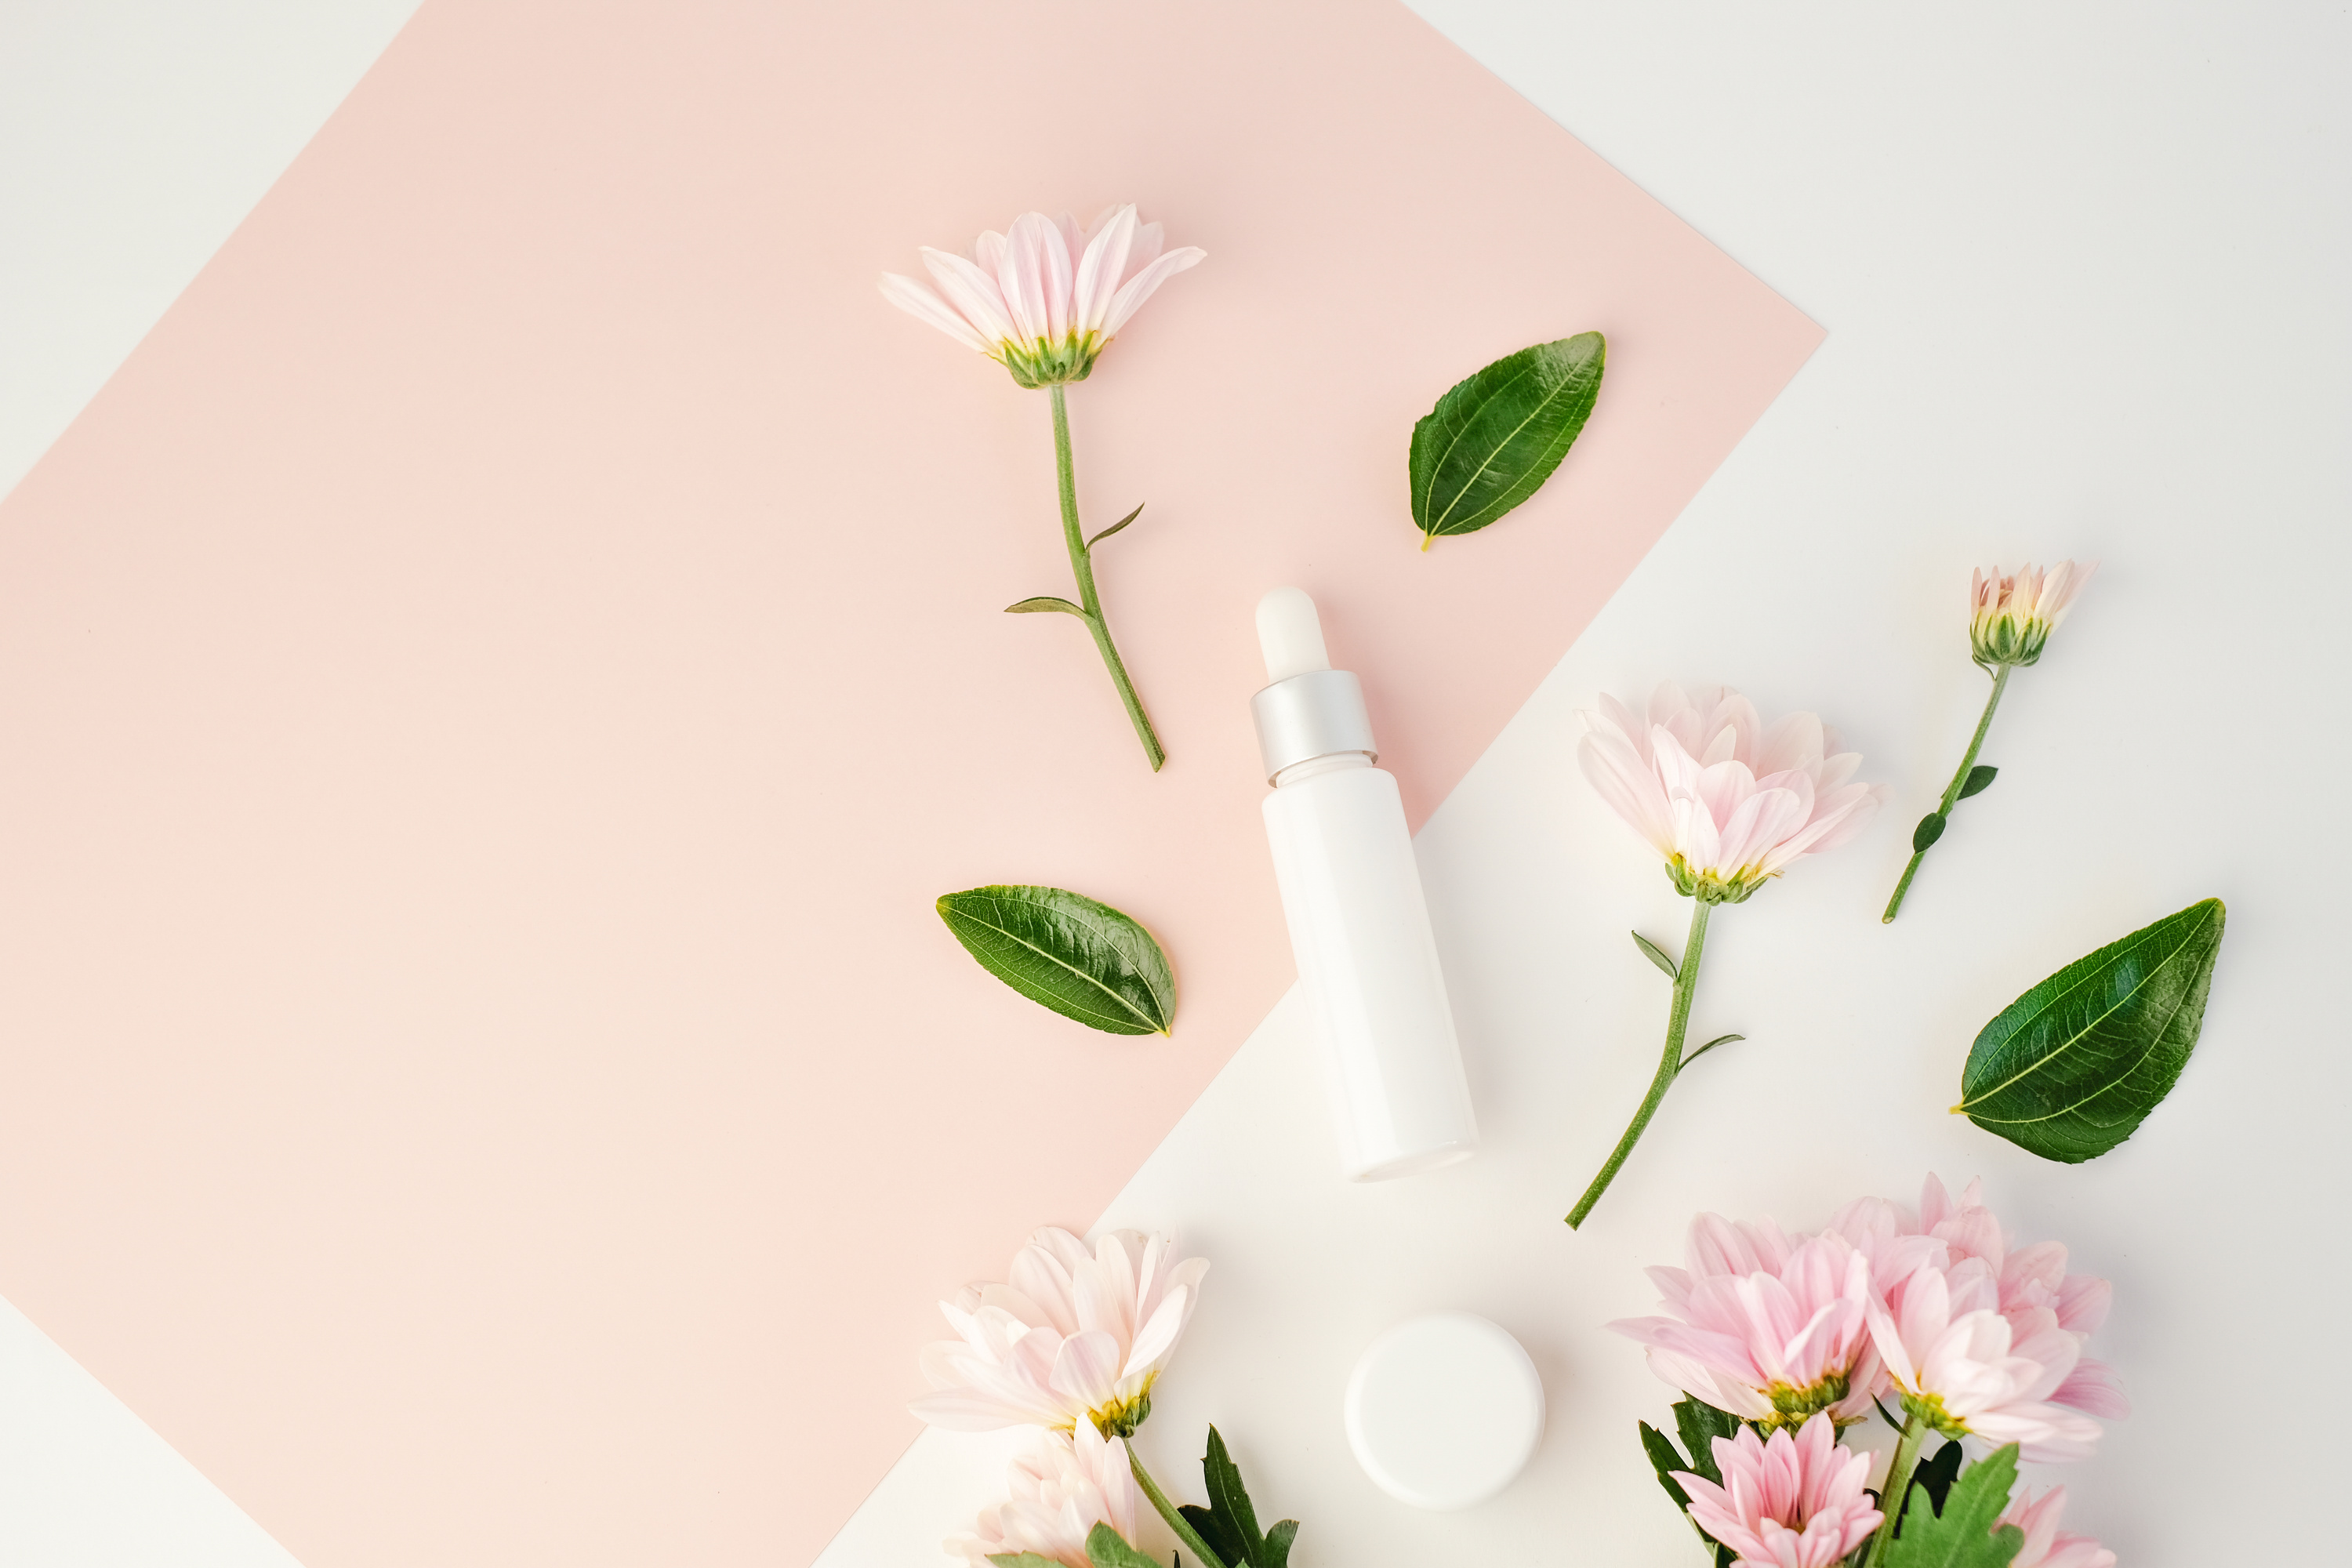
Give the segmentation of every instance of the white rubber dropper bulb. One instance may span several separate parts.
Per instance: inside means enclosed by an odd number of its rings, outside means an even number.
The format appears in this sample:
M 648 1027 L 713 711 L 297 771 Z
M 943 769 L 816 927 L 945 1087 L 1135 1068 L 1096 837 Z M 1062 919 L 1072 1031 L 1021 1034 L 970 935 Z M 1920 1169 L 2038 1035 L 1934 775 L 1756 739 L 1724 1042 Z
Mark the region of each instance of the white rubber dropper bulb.
M 1255 622 L 1269 685 L 1306 672 L 1327 670 L 1331 668 L 1316 606 L 1307 593 L 1296 587 L 1277 587 L 1265 594 L 1255 610 Z

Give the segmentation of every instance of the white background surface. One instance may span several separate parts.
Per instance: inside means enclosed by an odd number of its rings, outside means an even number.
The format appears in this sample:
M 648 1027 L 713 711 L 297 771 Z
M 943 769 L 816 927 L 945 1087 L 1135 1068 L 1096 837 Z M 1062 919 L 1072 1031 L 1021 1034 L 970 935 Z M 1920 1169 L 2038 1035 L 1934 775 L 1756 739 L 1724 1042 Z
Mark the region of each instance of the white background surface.
M 2329 1559 L 2339 1465 L 2302 1413 L 2332 1407 L 2345 1261 L 2346 1025 L 2333 990 L 2347 944 L 2334 827 L 2352 752 L 2340 710 L 2347 513 L 2347 17 L 2345 6 L 1654 6 L 1420 0 L 1427 17 L 1829 328 L 1830 340 L 1424 831 L 1420 847 L 1488 1146 L 1467 1166 L 1371 1189 L 1337 1181 L 1302 1016 L 1279 1007 L 1115 1205 L 1110 1222 L 1179 1228 L 1216 1267 L 1142 1442 L 1161 1478 L 1191 1495 L 1206 1422 L 1227 1433 L 1266 1517 L 1302 1517 L 1298 1568 L 1525 1559 L 1668 1565 L 1696 1560 L 1632 1436 L 1673 1397 L 1601 1322 L 1651 1309 L 1641 1265 L 1673 1260 L 1695 1209 L 1814 1225 L 1858 1192 L 1913 1197 L 1923 1172 L 1988 1178 L 1988 1198 L 2028 1240 L 2057 1237 L 2117 1289 L 2102 1340 L 2139 1407 L 2068 1480 L 2071 1526 L 2100 1533 L 2132 1568 Z M 78 410 L 362 70 L 407 3 L 0 4 L 0 485 L 10 484 Z M 1559 1223 L 1643 1092 L 1664 1021 L 1666 984 L 1625 939 L 1629 925 L 1678 951 L 1688 908 L 1574 771 L 1575 709 L 1667 678 L 1738 684 L 1768 712 L 1814 707 L 1843 729 L 1896 800 L 1864 839 L 1814 862 L 1714 922 L 1692 1037 L 1745 1032 L 1680 1083 L 1616 1187 L 1580 1235 Z M 2047 1165 L 1945 1113 L 1975 1029 L 2034 979 L 2147 921 L 2217 893 L 2231 914 L 2202 1045 L 2175 1096 L 2122 1151 L 2082 1168 Z M 0 1313 L 0 1563 L 285 1565 L 286 1555 L 20 1318 Z M 1382 1327 L 1439 1306 L 1476 1310 L 1516 1331 L 1546 1376 L 1552 1424 L 1527 1476 L 1495 1501 L 1458 1516 L 1413 1513 L 1357 1472 L 1339 1426 L 1348 1366 Z M 1970 564 L 2070 554 L 2107 563 L 2042 665 L 2016 678 L 1987 752 L 2001 781 L 1961 810 L 1895 928 L 1876 921 L 1915 820 L 1948 777 L 1981 700 L 1960 608 Z M 998 1486 L 1000 1441 L 934 1433 L 920 1441 L 825 1555 L 826 1568 L 926 1563 Z

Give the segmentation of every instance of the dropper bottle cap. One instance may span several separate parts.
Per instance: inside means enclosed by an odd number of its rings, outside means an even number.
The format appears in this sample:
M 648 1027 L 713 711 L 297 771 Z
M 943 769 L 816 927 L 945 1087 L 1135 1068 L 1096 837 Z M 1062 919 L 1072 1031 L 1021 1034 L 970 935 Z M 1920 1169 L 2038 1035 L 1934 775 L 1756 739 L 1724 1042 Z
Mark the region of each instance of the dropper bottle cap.
M 1265 594 L 1256 607 L 1255 619 L 1269 684 L 1253 696 L 1252 708 L 1268 783 L 1287 768 L 1321 757 L 1358 752 L 1376 760 L 1378 753 L 1359 680 L 1352 672 L 1332 669 L 1312 597 L 1297 587 L 1277 587 Z

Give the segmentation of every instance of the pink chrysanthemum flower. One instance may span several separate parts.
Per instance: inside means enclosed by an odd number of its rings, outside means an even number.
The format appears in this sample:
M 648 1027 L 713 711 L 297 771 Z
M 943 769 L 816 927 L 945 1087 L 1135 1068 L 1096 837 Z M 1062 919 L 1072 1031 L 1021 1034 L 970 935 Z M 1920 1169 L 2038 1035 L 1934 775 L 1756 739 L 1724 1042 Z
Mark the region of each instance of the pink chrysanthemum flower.
M 1092 1568 L 1085 1542 L 1097 1523 L 1108 1523 L 1130 1544 L 1136 1537 L 1138 1492 L 1122 1444 L 1081 1423 L 1073 1433 L 1040 1432 L 1033 1447 L 1009 1466 L 1009 1500 L 977 1516 L 975 1536 L 950 1539 L 943 1543 L 950 1554 L 962 1556 L 975 1568 L 990 1568 L 990 1556 L 1031 1552 L 1073 1568 Z
M 1714 1539 L 1730 1547 L 1744 1568 L 1832 1568 L 1869 1537 L 1883 1519 L 1865 1489 L 1869 1458 L 1836 1445 L 1834 1423 L 1824 1414 L 1811 1417 L 1793 1436 L 1785 1428 L 1761 1442 L 1752 1429 L 1743 1428 L 1735 1438 L 1714 1438 L 1712 1450 L 1724 1481 L 1721 1486 L 1687 1472 L 1674 1477 L 1689 1497 L 1691 1518 Z
M 1656 689 L 1643 717 L 1605 694 L 1599 711 L 1580 714 L 1588 729 L 1578 752 L 1581 768 L 1602 798 L 1664 856 L 1678 891 L 1710 903 L 1739 902 L 1800 859 L 1842 844 L 1858 832 L 1886 794 L 1885 786 L 1849 783 L 1862 760 L 1812 713 L 1793 713 L 1765 728 L 1752 702 L 1727 688 L 1700 688 L 1689 695 L 1669 681 Z
M 2097 562 L 2079 565 L 2071 560 L 2060 562 L 2045 573 L 2029 563 L 2012 576 L 2003 576 L 1998 568 L 1972 571 L 1970 637 L 1974 661 L 1989 668 L 2031 666 L 2038 660 L 2048 639 L 2097 568 Z
M 1623 1320 L 1608 1326 L 1647 1345 L 1650 1366 L 1663 1380 L 1708 1405 L 1769 1426 L 1793 1426 L 1822 1411 L 1842 1424 L 1864 1419 L 1885 1383 L 1868 1326 L 1871 1279 L 1869 1256 L 1842 1235 L 1789 1237 L 1771 1221 L 1734 1224 L 1712 1214 L 1696 1217 L 1686 1239 L 1686 1267 L 1648 1269 L 1675 1316 Z
M 2080 1340 L 2059 1326 L 2054 1311 L 2045 1308 L 2021 1310 L 2014 1322 L 2000 1310 L 1999 1280 L 1981 1259 L 1970 1258 L 1946 1267 L 1924 1263 L 1870 1304 L 1871 1331 L 1885 1370 L 1906 1412 L 1948 1436 L 1973 1434 L 1997 1445 L 2019 1442 L 2027 1459 L 2063 1460 L 2088 1457 L 2102 1434 L 2096 1421 L 2051 1402 L 2079 1360 Z
M 1006 233 L 984 232 L 962 256 L 925 247 L 920 253 L 938 291 L 900 274 L 883 274 L 880 289 L 888 301 L 1005 366 L 1019 385 L 1032 388 L 1085 380 L 1107 344 L 1166 279 L 1206 258 L 1198 247 L 1163 252 L 1160 225 L 1139 225 L 1132 204 L 1108 209 L 1083 231 L 1067 214 L 1058 222 L 1037 211 L 1017 216 Z
M 1884 1199 L 1864 1199 L 1848 1205 L 1832 1219 L 1831 1228 L 1885 1259 L 1898 1258 L 1892 1245 L 1900 1241 L 1915 1247 L 1919 1238 L 1943 1244 L 1948 1260 L 1979 1259 L 1998 1281 L 1998 1309 L 2020 1336 L 2032 1331 L 2045 1310 L 2081 1343 L 2105 1321 L 2113 1290 L 2106 1279 L 2066 1273 L 2067 1250 L 2061 1243 L 2046 1242 L 2021 1248 L 1981 1200 L 1981 1180 L 1970 1182 L 1956 1202 L 1932 1173 L 1925 1180 L 1916 1219 Z M 2105 1418 L 2123 1418 L 2131 1408 L 2110 1365 L 2082 1355 L 2050 1400 Z M 1916 1250 L 1901 1255 L 1901 1274 L 1920 1261 Z M 1892 1285 L 1894 1277 L 1882 1268 L 1878 1278 L 1882 1286 Z
M 1009 1283 L 970 1286 L 940 1309 L 961 1338 L 926 1346 L 921 1367 L 937 1392 L 910 1403 L 912 1413 L 931 1425 L 962 1431 L 1034 1425 L 1067 1431 L 1085 1425 L 1114 1436 L 1130 1433 L 1149 1414 L 1150 1390 L 1189 1320 L 1207 1259 L 1171 1260 L 1173 1237 L 1127 1230 L 1107 1234 L 1091 1252 L 1075 1235 L 1052 1227 L 1039 1230 L 1013 1261 Z
M 2018 1527 L 2025 1532 L 2025 1542 L 2008 1568 L 2114 1568 L 2117 1556 L 2093 1538 L 2059 1532 L 2058 1526 L 2065 1500 L 2064 1487 L 2053 1487 L 2037 1501 L 2022 1488 L 1997 1522 Z

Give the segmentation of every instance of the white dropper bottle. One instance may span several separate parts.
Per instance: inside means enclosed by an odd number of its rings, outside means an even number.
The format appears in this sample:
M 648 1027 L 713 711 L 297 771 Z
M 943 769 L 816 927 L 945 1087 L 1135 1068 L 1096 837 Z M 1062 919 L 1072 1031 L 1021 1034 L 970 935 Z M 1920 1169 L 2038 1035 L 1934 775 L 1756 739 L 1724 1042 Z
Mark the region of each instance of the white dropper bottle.
M 1331 668 L 1314 602 L 1297 587 L 1272 589 L 1258 604 L 1255 619 L 1270 683 L 1253 698 L 1253 710 L 1269 784 L 1264 812 L 1300 981 L 1321 1035 L 1345 1174 L 1356 1181 L 1376 1181 L 1433 1169 L 1469 1158 L 1479 1138 L 1410 835 L 1395 778 L 1375 765 L 1377 752 L 1357 677 Z

